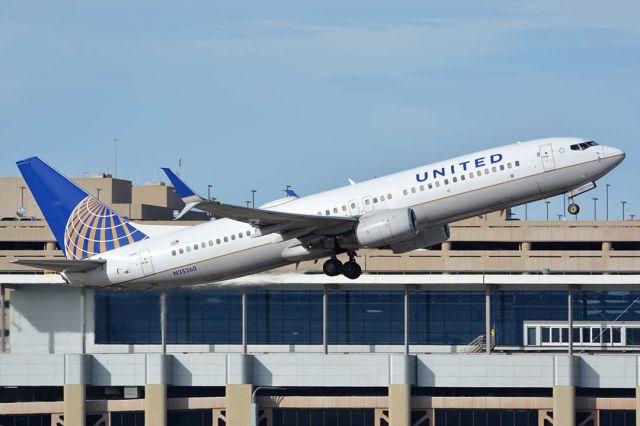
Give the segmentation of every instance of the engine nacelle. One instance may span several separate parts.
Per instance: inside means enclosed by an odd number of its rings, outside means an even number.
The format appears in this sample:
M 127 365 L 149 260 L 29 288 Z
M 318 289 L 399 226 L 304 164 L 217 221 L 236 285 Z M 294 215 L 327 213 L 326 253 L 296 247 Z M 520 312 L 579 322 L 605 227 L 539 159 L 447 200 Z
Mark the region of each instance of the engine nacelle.
M 380 247 L 391 243 L 408 239 L 416 236 L 418 228 L 414 211 L 408 207 L 403 209 L 385 210 L 374 212 L 361 216 L 355 229 L 342 239 L 339 243 L 344 247 Z
M 449 227 L 446 223 L 445 225 L 429 227 L 422 230 L 412 238 L 390 244 L 390 249 L 397 254 L 404 253 L 418 249 L 431 247 L 441 243 L 449 239 L 450 235 L 450 231 Z

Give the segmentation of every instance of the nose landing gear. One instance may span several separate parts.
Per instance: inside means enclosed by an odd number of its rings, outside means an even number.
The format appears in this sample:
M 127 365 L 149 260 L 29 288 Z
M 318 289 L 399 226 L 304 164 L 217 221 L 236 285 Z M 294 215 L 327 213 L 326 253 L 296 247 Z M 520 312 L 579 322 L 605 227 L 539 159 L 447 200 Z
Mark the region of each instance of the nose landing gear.
M 323 272 L 328 276 L 333 277 L 341 274 L 350 279 L 357 279 L 361 275 L 362 271 L 361 267 L 355 260 L 355 252 L 349 251 L 348 253 L 349 257 L 349 261 L 343 263 L 333 255 L 332 257 L 323 264 Z

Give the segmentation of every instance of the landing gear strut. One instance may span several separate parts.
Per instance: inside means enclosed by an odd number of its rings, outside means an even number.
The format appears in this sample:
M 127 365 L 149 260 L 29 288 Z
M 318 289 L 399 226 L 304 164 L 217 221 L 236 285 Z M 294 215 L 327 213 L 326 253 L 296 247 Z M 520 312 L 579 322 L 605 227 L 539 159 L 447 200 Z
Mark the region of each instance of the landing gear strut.
M 355 252 L 349 251 L 348 253 L 349 257 L 349 261 L 343 263 L 333 255 L 332 257 L 323 264 L 323 272 L 328 276 L 333 277 L 341 274 L 350 279 L 356 279 L 362 274 L 362 269 L 355 260 Z
M 569 204 L 567 209 L 569 213 L 573 215 L 577 215 L 580 211 L 580 209 L 579 205 L 578 205 L 573 202 L 573 198 L 570 198 L 569 201 L 570 204 Z

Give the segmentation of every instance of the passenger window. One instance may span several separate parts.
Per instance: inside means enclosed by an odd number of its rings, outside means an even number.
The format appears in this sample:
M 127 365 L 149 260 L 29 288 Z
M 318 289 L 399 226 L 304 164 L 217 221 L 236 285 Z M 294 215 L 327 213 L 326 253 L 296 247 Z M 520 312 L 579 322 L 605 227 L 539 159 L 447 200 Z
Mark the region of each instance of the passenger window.
M 463 173 L 460 177 L 460 178 L 463 182 L 466 178 L 466 177 Z
M 366 206 L 367 205 L 370 205 L 371 204 L 370 199 L 367 198 L 365 201 Z
M 404 195 L 408 195 L 408 191 L 405 189 L 404 188 L 403 193 Z
M 436 181 L 435 184 L 436 187 L 439 187 L 440 185 L 440 181 Z
M 515 166 L 518 167 L 520 166 L 520 163 L 517 159 L 515 162 Z
M 392 195 L 390 192 L 387 197 L 390 201 L 392 199 Z
M 511 169 L 512 168 L 512 164 L 510 163 L 511 162 L 507 163 L 507 168 Z
M 326 209 L 328 210 L 325 210 L 325 212 L 327 216 L 330 215 L 330 210 Z
M 181 254 L 185 253 L 184 252 L 184 251 L 181 247 L 179 250 L 180 255 Z
M 208 244 L 209 242 L 209 246 L 213 246 L 213 240 L 209 240 Z
M 171 251 L 172 256 L 176 256 L 176 251 L 174 250 Z
M 500 165 L 500 169 L 501 171 L 505 170 L 505 168 L 503 164 Z
M 470 172 L 469 175 L 470 178 L 473 178 L 474 177 L 474 173 L 472 172 Z
M 492 172 L 495 173 L 497 172 L 497 167 L 495 166 L 492 167 Z
M 455 184 L 457 181 L 457 177 L 454 176 L 452 179 L 452 180 Z
M 191 247 L 190 246 L 186 246 L 186 251 L 189 252 L 191 251 Z
M 385 201 L 385 197 L 383 194 L 380 198 L 381 203 L 382 202 Z
M 193 245 L 195 251 L 196 250 L 198 249 L 198 244 L 197 243 Z
M 243 234 L 241 233 L 239 233 L 238 236 L 238 238 L 243 238 Z
M 416 188 L 414 187 L 412 187 L 411 190 L 412 193 L 416 193 Z
M 351 208 L 354 209 L 356 208 L 356 204 L 355 203 L 351 203 Z
M 479 169 L 476 173 L 478 177 L 482 175 L 482 171 L 480 170 Z
M 484 170 L 486 176 L 487 175 L 490 173 L 490 172 L 488 168 Z
M 346 205 L 342 205 L 342 209 L 345 213 L 347 210 L 347 209 Z
M 374 197 L 373 199 L 373 203 L 378 203 L 378 201 L 377 197 Z
M 236 238 L 235 234 L 232 234 L 231 236 L 231 240 L 235 240 Z
M 334 214 L 337 214 L 338 212 L 338 211 L 337 207 L 334 207 L 333 210 Z
M 216 244 L 220 244 L 221 242 L 222 241 L 218 238 L 217 240 L 216 238 Z
M 250 231 L 246 231 L 246 236 L 250 236 Z
M 425 189 L 424 185 L 420 185 L 420 191 L 424 191 Z
M 205 248 L 206 247 L 206 243 L 205 242 L 201 242 L 201 248 Z
M 319 215 L 322 215 L 322 212 L 320 211 L 319 210 L 317 214 Z
M 225 243 L 229 241 L 228 239 L 229 238 L 225 236 L 223 240 L 224 240 Z

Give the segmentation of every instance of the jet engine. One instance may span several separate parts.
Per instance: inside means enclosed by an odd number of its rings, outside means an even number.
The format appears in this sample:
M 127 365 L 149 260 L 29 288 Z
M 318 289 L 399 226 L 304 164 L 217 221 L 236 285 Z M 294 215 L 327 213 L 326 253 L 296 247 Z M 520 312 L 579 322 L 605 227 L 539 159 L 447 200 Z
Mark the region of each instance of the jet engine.
M 416 222 L 415 212 L 410 208 L 400 208 L 402 209 L 383 210 L 366 214 L 360 217 L 359 221 L 354 230 L 349 233 L 340 240 L 340 245 L 344 247 L 378 247 L 392 243 L 409 239 L 416 236 L 418 229 Z
M 446 223 L 445 225 L 435 226 L 426 228 L 418 232 L 418 234 L 411 238 L 390 244 L 390 249 L 397 254 L 404 253 L 418 249 L 431 247 L 441 243 L 449 239 L 450 235 L 450 231 L 449 227 Z

